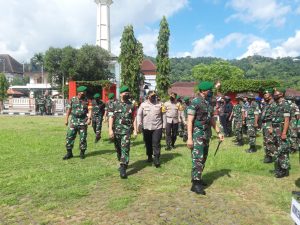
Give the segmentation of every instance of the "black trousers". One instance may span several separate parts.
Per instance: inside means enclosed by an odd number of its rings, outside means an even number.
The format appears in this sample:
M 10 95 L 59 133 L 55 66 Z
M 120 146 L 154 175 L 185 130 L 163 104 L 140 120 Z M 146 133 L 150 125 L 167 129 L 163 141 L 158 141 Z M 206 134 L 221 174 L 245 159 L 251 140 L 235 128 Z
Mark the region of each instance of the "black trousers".
M 177 138 L 178 128 L 178 123 L 167 123 L 166 126 L 166 142 L 167 146 L 174 146 L 175 143 Z
M 152 156 L 152 155 L 160 157 L 160 151 L 161 147 L 160 143 L 162 136 L 162 127 L 161 129 L 153 130 L 149 130 L 143 129 L 143 134 L 144 140 L 146 147 L 146 153 L 148 156 Z

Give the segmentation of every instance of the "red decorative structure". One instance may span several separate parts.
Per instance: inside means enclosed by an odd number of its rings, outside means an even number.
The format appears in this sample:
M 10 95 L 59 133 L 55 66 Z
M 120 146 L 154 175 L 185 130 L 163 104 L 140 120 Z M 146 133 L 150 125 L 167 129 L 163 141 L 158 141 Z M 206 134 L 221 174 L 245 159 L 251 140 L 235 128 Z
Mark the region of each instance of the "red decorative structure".
M 69 81 L 69 101 L 72 97 L 76 96 L 77 92 L 76 94 L 76 81 Z

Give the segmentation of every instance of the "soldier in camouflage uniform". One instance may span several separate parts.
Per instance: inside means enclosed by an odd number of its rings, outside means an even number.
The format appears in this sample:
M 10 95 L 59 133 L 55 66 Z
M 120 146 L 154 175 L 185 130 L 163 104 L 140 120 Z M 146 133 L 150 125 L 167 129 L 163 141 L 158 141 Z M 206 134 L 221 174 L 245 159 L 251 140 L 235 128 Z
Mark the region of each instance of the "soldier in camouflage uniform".
M 203 81 L 198 85 L 199 93 L 198 97 L 194 98 L 191 103 L 187 110 L 188 118 L 188 134 L 187 147 L 192 149 L 192 170 L 191 174 L 192 178 L 192 184 L 191 191 L 196 192 L 194 193 L 205 195 L 204 186 L 206 185 L 202 179 L 202 175 L 205 165 L 206 160 L 208 155 L 209 143 L 209 132 L 210 126 L 213 126 L 219 136 L 220 141 L 223 141 L 224 138 L 220 131 L 220 130 L 212 116 L 210 108 L 209 103 L 205 100 L 208 94 L 213 88 L 213 83 Z
M 46 99 L 45 100 L 46 114 L 48 115 L 52 115 L 52 100 L 50 95 L 47 95 Z
M 236 100 L 239 102 L 233 107 L 233 111 L 232 116 L 234 121 L 235 135 L 238 147 L 243 145 L 243 135 L 242 128 L 243 130 L 243 125 L 242 121 L 243 121 L 242 117 L 242 113 L 243 103 L 242 98 L 239 94 L 236 96 Z
M 300 115 L 298 115 L 297 120 L 297 136 L 298 150 L 300 154 Z M 300 110 L 300 96 L 296 96 L 295 99 L 295 103 L 298 107 Z
M 294 153 L 297 152 L 298 148 L 297 132 L 297 125 L 299 114 L 299 109 L 297 105 L 296 103 L 295 105 L 295 98 L 292 96 L 286 96 L 285 100 L 286 99 L 290 105 L 291 109 L 291 119 L 289 125 L 289 135 L 290 149 L 290 153 Z
M 251 92 L 248 96 L 250 103 L 247 113 L 247 117 L 245 117 L 245 112 L 243 109 L 243 123 L 246 123 L 247 129 L 247 136 L 248 134 L 250 148 L 245 151 L 248 153 L 253 153 L 257 151 L 256 146 L 256 130 L 258 126 L 258 122 L 259 110 L 257 104 L 255 100 L 255 97 Z
M 184 104 L 183 106 L 184 110 L 183 112 L 184 116 L 183 120 L 184 124 L 183 135 L 183 142 L 186 142 L 188 138 L 187 127 L 187 117 L 188 119 L 187 111 L 190 104 L 190 102 L 189 97 L 184 97 Z
M 264 163 L 272 163 L 273 161 L 273 156 L 276 150 L 275 144 L 274 143 L 274 139 L 272 133 L 272 118 L 276 107 L 276 103 L 274 101 L 272 97 L 273 91 L 273 89 L 267 89 L 263 91 L 264 97 L 263 95 L 265 104 L 262 108 L 261 119 L 262 123 L 263 143 L 265 152 Z
M 37 103 L 38 107 L 38 111 L 39 115 L 43 115 L 42 116 L 45 114 L 46 110 L 46 98 L 45 100 L 44 96 L 40 96 L 39 98 L 38 96 Z
M 285 89 L 277 88 L 274 93 L 274 99 L 276 103 L 276 107 L 272 117 L 272 125 L 273 131 L 272 131 L 274 138 L 275 145 L 277 149 L 274 155 L 275 159 L 275 178 L 281 178 L 289 175 L 290 164 L 289 159 L 289 153 L 288 132 L 289 124 L 291 113 L 291 109 L 289 104 L 284 98 Z
M 136 111 L 135 107 L 132 102 L 129 101 L 130 96 L 129 95 L 129 88 L 126 86 L 122 86 L 120 89 L 120 100 L 115 102 L 112 108 L 108 110 L 109 122 L 109 136 L 114 139 L 115 148 L 117 152 L 117 156 L 120 163 L 120 176 L 123 180 L 127 178 L 126 170 L 129 163 L 130 141 L 132 130 L 134 130 L 134 135 L 137 136 L 137 129 L 135 117 Z
M 94 132 L 96 135 L 95 139 L 95 143 L 97 143 L 101 138 L 102 123 L 105 110 L 105 104 L 100 99 L 101 95 L 98 93 L 96 93 L 92 102 L 92 125 Z
M 90 101 L 89 103 L 86 97 L 86 93 L 87 87 L 83 86 L 77 87 L 77 96 L 73 97 L 70 101 L 66 114 L 66 118 L 65 125 L 68 126 L 69 125 L 66 137 L 66 144 L 67 154 L 63 158 L 64 161 L 73 157 L 72 151 L 77 133 L 79 133 L 80 139 L 80 158 L 83 159 L 85 158 L 85 152 L 87 148 L 87 140 L 86 142 L 87 134 L 87 127 L 91 122 L 91 111 L 92 107 Z M 69 123 L 69 118 L 70 114 L 71 116 L 70 125 Z

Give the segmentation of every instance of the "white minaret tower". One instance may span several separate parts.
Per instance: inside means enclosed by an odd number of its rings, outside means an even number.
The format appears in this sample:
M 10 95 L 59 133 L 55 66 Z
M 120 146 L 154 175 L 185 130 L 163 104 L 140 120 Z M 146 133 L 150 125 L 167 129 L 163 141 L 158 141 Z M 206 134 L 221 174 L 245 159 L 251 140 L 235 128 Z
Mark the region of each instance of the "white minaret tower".
M 110 5 L 114 2 L 111 0 L 95 0 L 95 1 L 97 5 L 97 34 L 96 45 L 101 47 L 109 52 L 111 52 L 110 39 Z

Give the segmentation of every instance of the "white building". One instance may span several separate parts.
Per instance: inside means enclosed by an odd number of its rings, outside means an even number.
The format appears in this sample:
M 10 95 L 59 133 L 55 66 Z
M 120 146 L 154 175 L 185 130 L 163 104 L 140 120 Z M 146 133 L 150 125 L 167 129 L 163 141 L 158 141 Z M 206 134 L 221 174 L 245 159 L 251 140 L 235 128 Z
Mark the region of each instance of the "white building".
M 141 66 L 141 72 L 144 76 L 144 89 L 152 90 L 156 90 L 156 76 L 157 72 L 156 71 L 156 67 L 152 61 L 148 59 L 144 59 Z

